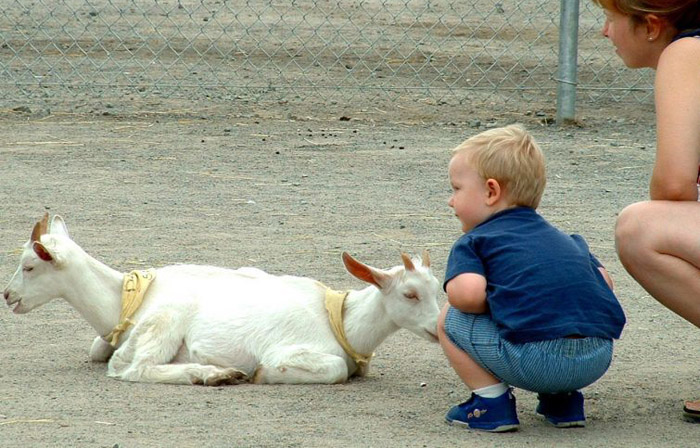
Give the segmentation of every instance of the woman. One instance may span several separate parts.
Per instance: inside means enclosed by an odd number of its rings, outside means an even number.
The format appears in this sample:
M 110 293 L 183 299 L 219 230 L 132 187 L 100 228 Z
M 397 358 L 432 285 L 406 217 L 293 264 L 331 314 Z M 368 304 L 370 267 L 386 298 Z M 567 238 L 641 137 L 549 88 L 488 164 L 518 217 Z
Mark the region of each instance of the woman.
M 700 204 L 698 200 L 698 168 L 700 164 L 700 2 L 696 0 L 592 0 L 604 9 L 606 17 L 603 33 L 613 44 L 624 63 L 631 68 L 649 67 L 655 69 L 655 94 L 657 137 L 657 150 L 649 188 L 650 200 L 628 206 L 619 215 L 615 232 L 617 252 L 624 267 L 646 291 L 662 304 L 693 324 L 700 327 Z M 700 400 L 685 402 L 684 411 L 690 417 L 700 420 Z

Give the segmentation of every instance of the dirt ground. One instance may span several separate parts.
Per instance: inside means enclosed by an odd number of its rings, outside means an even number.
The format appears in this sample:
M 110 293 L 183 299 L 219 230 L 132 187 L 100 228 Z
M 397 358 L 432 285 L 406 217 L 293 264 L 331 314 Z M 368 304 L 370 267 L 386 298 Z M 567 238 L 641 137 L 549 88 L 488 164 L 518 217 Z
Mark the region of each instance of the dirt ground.
M 544 126 L 552 110 L 508 112 L 488 108 L 432 107 L 388 112 L 377 107 L 315 108 L 291 111 L 280 107 L 232 107 L 195 114 L 41 113 L 4 110 L 0 116 L 0 276 L 8 282 L 33 224 L 46 211 L 64 216 L 74 239 L 89 253 L 114 268 L 125 270 L 185 262 L 233 267 L 256 266 L 274 273 L 308 275 L 340 289 L 362 287 L 343 270 L 339 255 L 344 249 L 370 265 L 386 268 L 400 263 L 399 252 L 430 251 L 436 276 L 442 278 L 449 249 L 459 234 L 459 226 L 446 204 L 449 194 L 446 170 L 451 148 L 485 127 L 520 122 L 532 131 L 547 154 L 549 182 L 539 212 L 566 232 L 581 233 L 612 274 L 629 320 L 608 374 L 585 390 L 588 427 L 561 431 L 546 425 L 534 412 L 537 397 L 527 391 L 516 391 L 522 428 L 517 433 L 492 435 L 450 427 L 442 420 L 449 407 L 464 400 L 469 393 L 449 367 L 438 346 L 401 330 L 379 347 L 368 377 L 335 386 L 235 386 L 215 388 L 123 383 L 106 377 L 106 365 L 88 362 L 88 350 L 95 333 L 77 313 L 60 299 L 23 316 L 0 312 L 0 447 L 454 447 L 683 447 L 698 446 L 700 426 L 684 422 L 680 412 L 682 399 L 699 397 L 699 331 L 655 302 L 625 273 L 615 255 L 612 232 L 618 210 L 644 197 L 654 149 L 652 106 L 583 109 L 577 126 Z

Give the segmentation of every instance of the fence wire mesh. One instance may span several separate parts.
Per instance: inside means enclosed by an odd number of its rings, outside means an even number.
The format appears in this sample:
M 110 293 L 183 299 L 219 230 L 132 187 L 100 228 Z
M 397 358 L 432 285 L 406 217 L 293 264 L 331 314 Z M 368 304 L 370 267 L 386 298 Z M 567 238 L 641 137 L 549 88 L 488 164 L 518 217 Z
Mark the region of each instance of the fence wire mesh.
M 53 103 L 69 94 L 73 101 L 124 101 L 130 98 L 179 98 L 210 101 L 240 99 L 287 101 L 356 101 L 371 96 L 392 99 L 426 97 L 436 101 L 466 102 L 478 94 L 519 101 L 537 98 L 555 102 L 559 20 L 559 5 L 533 0 L 508 1 L 388 0 L 351 1 L 329 0 L 0 0 L 0 99 L 7 103 L 23 99 Z M 626 70 L 600 32 L 603 16 L 598 8 L 585 0 L 581 3 L 578 68 L 578 100 L 650 101 L 652 76 L 646 71 Z

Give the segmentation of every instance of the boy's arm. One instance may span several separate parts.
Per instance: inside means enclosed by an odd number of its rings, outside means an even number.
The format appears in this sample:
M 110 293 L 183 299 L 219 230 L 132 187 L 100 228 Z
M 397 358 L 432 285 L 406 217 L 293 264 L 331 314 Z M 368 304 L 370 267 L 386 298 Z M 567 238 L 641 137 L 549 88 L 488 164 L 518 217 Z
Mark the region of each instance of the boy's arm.
M 465 313 L 478 314 L 482 314 L 488 312 L 488 305 L 486 299 L 486 281 L 485 277 L 479 274 L 471 273 L 464 273 L 458 275 L 450 280 L 446 285 L 445 290 L 447 295 L 447 299 L 451 306 Z
M 614 290 L 614 283 L 612 278 L 606 269 L 598 259 L 589 250 L 589 257 L 594 266 L 598 269 L 602 276 L 605 281 L 611 290 Z M 579 235 L 571 235 L 572 238 L 585 249 L 588 250 L 588 246 L 584 239 Z
M 609 286 L 611 290 L 614 290 L 614 283 L 611 276 L 610 276 L 608 272 L 604 267 L 600 266 L 598 269 L 602 275 L 604 279 Z

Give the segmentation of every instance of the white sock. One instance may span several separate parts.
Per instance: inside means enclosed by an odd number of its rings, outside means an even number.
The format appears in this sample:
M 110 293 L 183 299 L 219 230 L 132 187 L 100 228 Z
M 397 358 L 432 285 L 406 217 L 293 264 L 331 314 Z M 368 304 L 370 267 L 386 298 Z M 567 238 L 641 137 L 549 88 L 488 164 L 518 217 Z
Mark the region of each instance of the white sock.
M 473 390 L 473 393 L 484 398 L 496 398 L 502 395 L 508 391 L 508 387 L 505 383 L 501 382 L 496 384 Z

